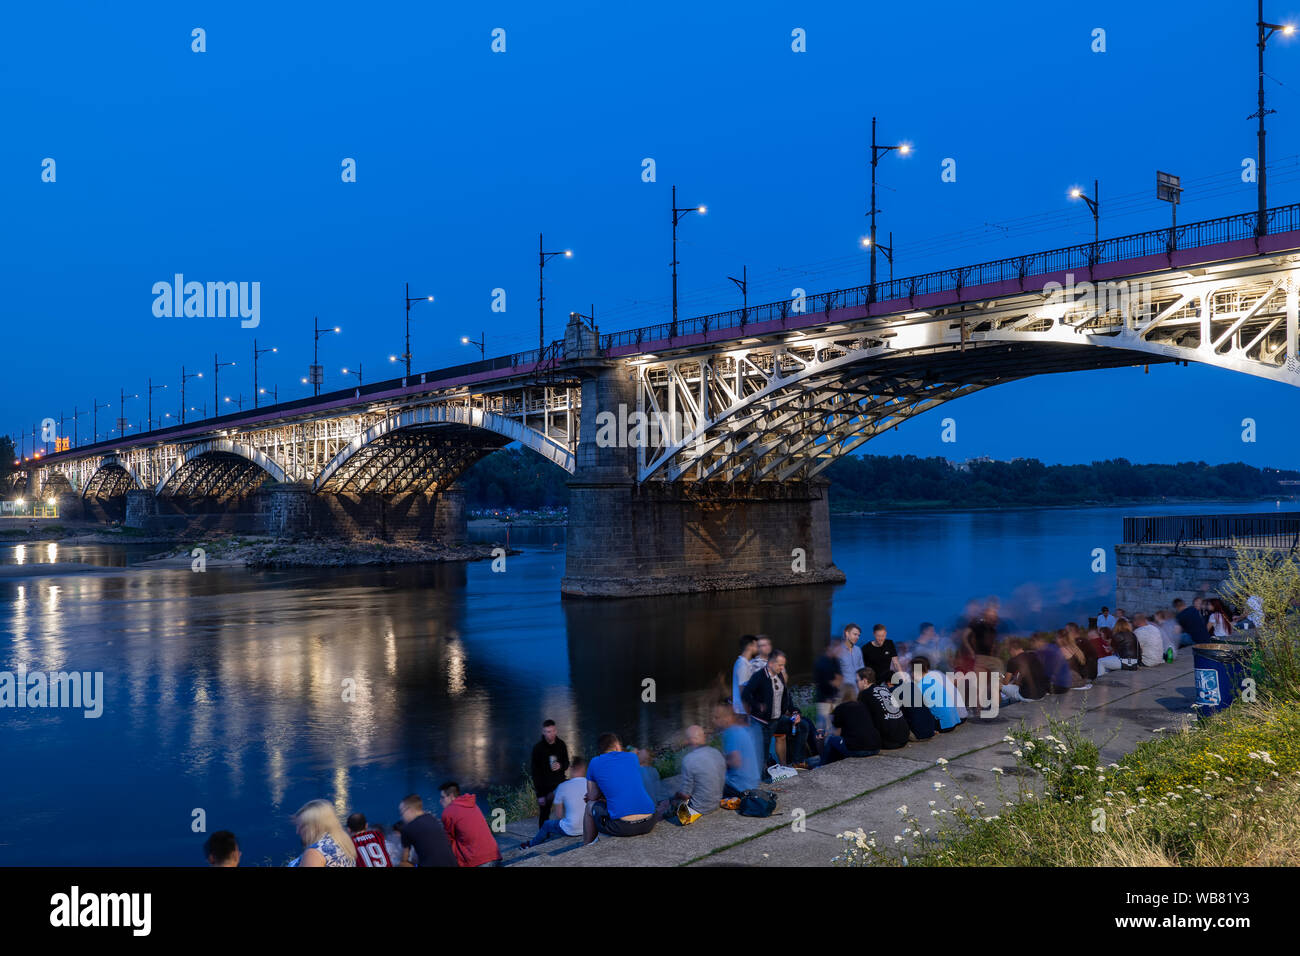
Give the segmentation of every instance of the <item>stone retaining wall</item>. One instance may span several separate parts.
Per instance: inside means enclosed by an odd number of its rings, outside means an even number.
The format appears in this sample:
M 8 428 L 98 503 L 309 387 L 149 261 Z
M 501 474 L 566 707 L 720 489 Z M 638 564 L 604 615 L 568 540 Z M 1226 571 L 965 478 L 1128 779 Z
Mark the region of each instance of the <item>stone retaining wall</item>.
M 1134 612 L 1168 607 L 1174 598 L 1181 598 L 1189 603 L 1196 596 L 1218 596 L 1228 573 L 1229 562 L 1235 553 L 1234 548 L 1148 544 L 1119 544 L 1115 546 L 1116 562 L 1116 606 Z

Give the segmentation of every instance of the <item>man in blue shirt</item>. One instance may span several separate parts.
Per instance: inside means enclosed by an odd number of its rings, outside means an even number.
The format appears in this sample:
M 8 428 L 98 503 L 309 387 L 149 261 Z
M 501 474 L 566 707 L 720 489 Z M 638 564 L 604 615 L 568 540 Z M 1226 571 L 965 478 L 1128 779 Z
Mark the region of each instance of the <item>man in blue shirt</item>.
M 598 755 L 589 762 L 586 775 L 588 782 L 587 801 L 590 812 L 584 815 L 583 846 L 596 842 L 598 832 L 611 836 L 635 836 L 651 832 L 656 822 L 656 806 L 644 787 L 637 755 L 623 750 L 619 736 L 606 732 L 598 738 Z
M 734 713 L 725 702 L 720 702 L 714 708 L 714 726 L 722 735 L 722 750 L 727 766 L 724 790 L 724 798 L 740 797 L 745 791 L 758 787 L 760 774 L 758 733 L 750 726 L 746 717 Z

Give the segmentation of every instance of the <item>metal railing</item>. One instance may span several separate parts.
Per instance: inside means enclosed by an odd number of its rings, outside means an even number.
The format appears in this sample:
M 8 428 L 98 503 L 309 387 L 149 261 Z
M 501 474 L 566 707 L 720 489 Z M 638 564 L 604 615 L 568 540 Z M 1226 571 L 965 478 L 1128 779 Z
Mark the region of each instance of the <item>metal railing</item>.
M 1127 517 L 1123 518 L 1123 544 L 1160 544 L 1208 546 L 1238 546 L 1294 550 L 1300 546 L 1300 512 L 1277 513 Z
M 869 284 L 807 296 L 801 313 L 794 312 L 792 301 L 786 300 L 681 320 L 637 328 L 601 336 L 604 350 L 689 335 L 703 334 L 722 328 L 743 328 L 749 324 L 788 319 L 789 314 L 829 313 L 833 308 L 864 307 L 872 302 L 903 301 L 917 296 L 953 291 L 972 286 L 1025 278 L 1194 248 L 1255 237 L 1258 214 L 1252 212 L 1144 232 L 949 269 L 877 283 L 874 288 Z M 1300 203 L 1272 208 L 1267 213 L 1267 232 L 1271 235 L 1300 229 Z

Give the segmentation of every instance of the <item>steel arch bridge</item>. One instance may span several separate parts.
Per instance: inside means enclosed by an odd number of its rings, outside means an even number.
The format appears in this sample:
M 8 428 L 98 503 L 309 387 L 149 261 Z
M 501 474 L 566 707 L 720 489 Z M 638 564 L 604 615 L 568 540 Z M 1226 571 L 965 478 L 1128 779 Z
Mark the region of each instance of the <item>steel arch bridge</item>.
M 1300 290 L 1300 204 L 1270 210 L 1268 234 L 1256 236 L 1253 213 L 915 277 L 602 336 L 577 316 L 563 338 L 542 351 L 520 353 L 73 449 L 26 464 L 42 490 L 65 486 L 86 497 L 109 497 L 136 488 L 164 497 L 244 494 L 266 481 L 298 483 L 318 494 L 440 491 L 490 451 L 515 441 L 571 473 L 581 472 L 580 442 L 599 442 L 598 418 L 615 400 L 643 419 L 667 424 L 635 442 L 630 478 L 638 483 L 765 482 L 807 481 L 878 434 L 940 405 L 993 386 L 1038 374 L 1164 363 L 1199 363 L 1299 386 L 1297 295 Z

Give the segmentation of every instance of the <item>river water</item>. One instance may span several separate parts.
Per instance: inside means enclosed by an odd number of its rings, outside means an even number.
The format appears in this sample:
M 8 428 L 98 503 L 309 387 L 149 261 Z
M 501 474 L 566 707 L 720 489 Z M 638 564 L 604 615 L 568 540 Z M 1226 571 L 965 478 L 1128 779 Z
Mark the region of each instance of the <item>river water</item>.
M 629 745 L 668 745 L 692 722 L 707 722 L 708 702 L 727 690 L 738 634 L 765 632 L 787 651 L 795 677 L 806 676 L 824 637 L 850 619 L 864 628 L 883 622 L 901 646 L 928 619 L 947 632 L 970 598 L 999 595 L 1005 616 L 1023 630 L 1083 620 L 1114 601 L 1113 551 L 1123 515 L 1274 511 L 1268 503 L 891 514 L 833 518 L 833 549 L 848 584 L 597 602 L 560 600 L 565 530 L 553 527 L 510 529 L 508 544 L 523 551 L 496 574 L 489 563 L 353 570 L 126 569 L 158 548 L 146 545 L 0 545 L 0 564 L 28 564 L 31 576 L 0 577 L 0 670 L 103 672 L 103 715 L 91 719 L 72 709 L 0 709 L 0 865 L 199 865 L 204 827 L 236 831 L 248 864 L 281 864 L 299 852 L 289 817 L 304 802 L 318 796 L 387 824 L 396 819 L 400 797 L 418 791 L 436 808 L 436 786 L 454 777 L 469 791 L 518 782 L 543 718 L 555 719 L 572 752 L 586 752 L 603 730 L 617 730 Z M 42 575 L 41 563 L 85 562 L 125 570 Z M 482 540 L 506 540 L 504 530 L 475 530 Z M 1098 547 L 1105 551 L 1105 571 L 1093 571 Z M 646 679 L 653 680 L 654 702 L 642 700 Z

